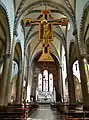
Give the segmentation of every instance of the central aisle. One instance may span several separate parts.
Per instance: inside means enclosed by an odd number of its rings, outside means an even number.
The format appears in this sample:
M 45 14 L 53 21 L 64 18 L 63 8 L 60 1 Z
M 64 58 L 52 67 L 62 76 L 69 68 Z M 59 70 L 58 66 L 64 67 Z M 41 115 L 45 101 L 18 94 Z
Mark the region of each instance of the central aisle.
M 26 120 L 60 120 L 59 114 L 58 116 L 57 113 L 55 110 L 51 110 L 50 105 L 44 104 L 46 105 L 40 105 L 38 109 L 32 113 L 28 119 Z

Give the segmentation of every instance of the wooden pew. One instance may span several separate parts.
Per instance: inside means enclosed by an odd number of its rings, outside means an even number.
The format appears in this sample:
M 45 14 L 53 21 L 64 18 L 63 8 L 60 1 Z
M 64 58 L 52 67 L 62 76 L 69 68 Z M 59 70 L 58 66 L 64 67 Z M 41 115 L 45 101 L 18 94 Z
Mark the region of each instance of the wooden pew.
M 86 119 L 84 120 L 89 120 L 89 106 L 85 106 L 82 104 L 68 104 L 60 103 L 56 105 L 57 110 L 59 114 L 67 120 L 69 119 L 70 120 L 81 120 Z
M 11 119 L 9 120 L 15 120 L 16 119 L 17 120 L 25 118 L 24 117 L 25 111 L 26 110 L 22 109 L 22 105 L 10 105 L 6 106 L 0 106 L 0 120 L 9 119 L 7 120 Z M 21 109 L 18 109 L 19 108 Z
M 7 106 L 0 106 L 0 120 L 7 120 L 5 119 L 12 120 L 22 120 L 28 117 L 29 114 L 30 116 L 31 111 L 38 108 L 38 104 L 34 103 L 28 103 L 30 104 L 26 104 L 26 106 L 24 106 L 21 104 L 10 104 Z
M 82 120 L 83 119 L 89 119 L 89 110 L 84 110 L 82 106 L 81 108 L 81 104 L 79 107 L 79 103 L 78 105 L 67 105 L 65 110 L 65 106 L 64 108 L 64 112 L 65 118 L 73 120 L 73 119 L 77 120 L 78 119 Z M 81 109 L 79 109 L 80 106 Z

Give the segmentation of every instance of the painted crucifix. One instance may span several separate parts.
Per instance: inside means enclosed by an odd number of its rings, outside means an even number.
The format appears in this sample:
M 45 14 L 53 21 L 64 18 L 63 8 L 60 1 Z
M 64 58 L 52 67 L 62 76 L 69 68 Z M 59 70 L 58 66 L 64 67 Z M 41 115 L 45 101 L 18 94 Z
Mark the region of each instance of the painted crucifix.
M 42 20 L 37 20 L 39 19 L 36 20 L 28 18 L 26 18 L 24 19 L 24 23 L 25 27 L 27 27 L 34 24 L 39 24 L 39 40 L 41 40 L 42 44 L 43 51 L 41 56 L 39 60 L 40 61 L 48 61 L 46 62 L 50 61 L 54 62 L 54 61 L 50 53 L 50 41 L 54 40 L 53 39 L 53 28 L 52 30 L 53 25 L 56 25 L 67 26 L 68 22 L 68 19 L 67 18 L 55 19 L 49 19 L 50 11 L 46 10 L 43 10 L 42 13 Z

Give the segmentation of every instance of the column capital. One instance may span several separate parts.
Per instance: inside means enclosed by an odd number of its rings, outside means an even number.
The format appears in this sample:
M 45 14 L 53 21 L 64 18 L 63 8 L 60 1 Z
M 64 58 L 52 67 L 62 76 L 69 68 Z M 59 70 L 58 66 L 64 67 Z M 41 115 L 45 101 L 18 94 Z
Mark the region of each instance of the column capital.
M 10 58 L 11 56 L 11 54 L 9 53 L 4 53 L 3 56 L 3 58 Z

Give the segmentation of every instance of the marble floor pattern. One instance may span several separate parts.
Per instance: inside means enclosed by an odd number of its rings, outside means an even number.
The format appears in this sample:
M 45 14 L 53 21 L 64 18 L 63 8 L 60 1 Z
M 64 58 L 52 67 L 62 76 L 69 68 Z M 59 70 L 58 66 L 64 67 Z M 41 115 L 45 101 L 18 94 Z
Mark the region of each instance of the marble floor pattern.
M 32 113 L 28 119 L 26 120 L 61 120 L 59 115 L 57 114 L 56 110 L 52 110 L 50 106 L 51 105 L 40 105 L 38 109 Z

